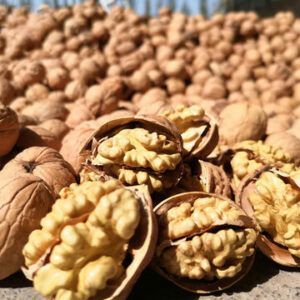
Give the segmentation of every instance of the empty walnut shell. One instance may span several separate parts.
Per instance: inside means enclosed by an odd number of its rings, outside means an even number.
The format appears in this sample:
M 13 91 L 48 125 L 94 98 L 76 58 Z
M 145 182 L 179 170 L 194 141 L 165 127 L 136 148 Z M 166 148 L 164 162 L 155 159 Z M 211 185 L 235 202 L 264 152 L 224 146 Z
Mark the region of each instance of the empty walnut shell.
M 230 180 L 224 171 L 222 167 L 217 166 L 205 161 L 199 160 L 193 160 L 189 164 L 185 164 L 184 172 L 182 177 L 177 187 L 182 190 L 186 192 L 191 191 L 200 191 L 217 194 L 226 197 L 231 198 L 232 194 L 230 184 Z
M 170 108 L 161 113 L 165 117 L 176 126 L 183 140 L 184 156 L 186 160 L 194 158 L 203 159 L 207 157 L 214 149 L 217 146 L 219 138 L 218 133 L 218 127 L 216 121 L 213 117 L 208 115 L 200 106 L 196 105 L 188 106 L 182 105 L 178 105 L 174 108 Z
M 127 185 L 147 184 L 151 192 L 160 190 L 174 186 L 178 183 L 182 173 L 182 143 L 181 138 L 176 129 L 166 118 L 153 116 L 134 116 L 126 114 L 126 116 L 115 115 L 107 116 L 101 123 L 98 129 L 89 140 L 83 148 L 80 155 L 86 160 L 87 164 L 92 164 L 108 175 L 118 179 Z
M 16 114 L 13 110 L 8 107 L 2 106 L 0 103 L 0 153 L 0 157 L 5 155 L 7 154 L 11 151 L 15 144 L 19 136 L 19 127 L 18 118 Z
M 300 248 L 299 219 L 296 218 L 299 214 L 300 206 L 299 197 L 300 193 L 299 174 L 299 170 L 291 173 L 290 175 L 267 166 L 265 166 L 244 178 L 240 185 L 236 195 L 236 201 L 246 213 L 246 214 L 255 219 L 260 227 L 260 234 L 257 240 L 257 244 L 260 250 L 268 257 L 274 261 L 282 265 L 292 267 L 300 267 Z
M 33 280 L 35 288 L 45 296 L 60 299 L 67 295 L 73 298 L 81 299 L 84 295 L 85 299 L 125 300 L 143 270 L 150 262 L 154 253 L 157 240 L 157 226 L 152 207 L 152 202 L 146 185 L 126 188 L 114 179 L 104 182 L 85 182 L 78 185 L 74 184 L 62 191 L 52 210 L 41 222 L 42 228 L 33 232 L 23 250 L 26 267 L 22 269 L 27 278 Z M 64 218 L 55 220 L 55 215 L 59 216 L 60 212 L 64 213 Z M 75 282 L 68 284 L 64 278 L 74 278 Z M 58 276 L 58 280 L 53 280 L 54 275 Z M 72 242 L 72 247 L 68 249 L 68 244 Z M 68 207 L 72 207 L 76 210 L 71 211 Z
M 6 171 L 1 171 L 0 174 L 0 258 L 0 280 L 5 278 L 18 271 L 23 263 L 24 259 L 22 255 L 22 249 L 26 242 L 31 231 L 38 228 L 41 218 L 46 215 L 54 201 L 54 197 L 50 188 L 42 179 L 32 174 L 20 174 L 16 173 L 15 176 L 7 176 Z
M 52 191 L 54 197 L 57 197 L 61 189 L 67 186 L 76 181 L 76 176 L 75 172 L 70 164 L 64 160 L 62 156 L 55 150 L 47 147 L 30 147 L 17 155 L 17 156 L 6 164 L 2 171 L 7 176 L 12 176 L 15 174 L 21 175 L 26 174 L 31 174 L 42 179 L 49 187 Z
M 253 264 L 257 231 L 256 227 L 251 218 L 246 215 L 233 201 L 219 195 L 201 192 L 188 192 L 171 197 L 160 203 L 154 210 L 158 220 L 159 236 L 155 255 L 152 264 L 154 269 L 164 277 L 183 289 L 200 294 L 205 294 L 226 289 L 236 283 L 247 274 Z

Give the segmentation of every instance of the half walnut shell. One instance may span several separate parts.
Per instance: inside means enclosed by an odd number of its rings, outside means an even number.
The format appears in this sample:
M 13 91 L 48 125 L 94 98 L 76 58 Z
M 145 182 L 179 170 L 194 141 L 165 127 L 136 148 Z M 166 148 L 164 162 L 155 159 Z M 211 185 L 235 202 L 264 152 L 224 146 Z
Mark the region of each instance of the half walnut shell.
M 236 201 L 241 208 L 251 217 L 255 219 L 260 227 L 260 234 L 257 240 L 257 244 L 260 250 L 268 257 L 279 264 L 290 267 L 300 267 L 300 244 L 299 223 L 296 216 L 299 215 L 300 203 L 298 199 L 300 194 L 299 175 L 299 171 L 294 171 L 290 175 L 268 166 L 265 166 L 243 179 L 237 191 L 236 197 Z
M 116 116 L 112 115 L 107 117 L 83 148 L 81 152 L 81 161 L 85 160 L 87 164 L 92 165 L 107 175 L 120 180 L 124 184 L 130 186 L 140 184 L 146 184 L 149 188 L 151 192 L 158 191 L 175 186 L 181 178 L 183 167 L 182 157 L 183 153 L 182 142 L 181 138 L 177 130 L 166 118 L 159 116 Z
M 233 285 L 246 275 L 254 262 L 255 245 L 257 234 L 256 226 L 252 219 L 245 214 L 233 201 L 219 195 L 201 192 L 188 192 L 171 197 L 160 203 L 154 210 L 158 220 L 159 232 L 158 243 L 152 264 L 154 269 L 164 277 L 183 289 L 196 293 L 205 294 L 223 290 Z
M 181 135 L 183 142 L 184 154 L 185 160 L 189 160 L 193 158 L 204 159 L 214 150 L 218 143 L 219 138 L 217 122 L 215 118 L 205 112 L 200 106 L 196 105 L 188 106 L 182 105 L 178 105 L 174 108 L 169 107 L 165 109 L 161 114 L 167 118 L 171 122 L 176 126 L 178 130 Z
M 183 175 L 177 187 L 182 190 L 186 192 L 191 191 L 200 191 L 217 194 L 226 197 L 231 198 L 232 196 L 230 182 L 230 180 L 224 171 L 223 168 L 212 164 L 212 163 L 200 160 L 192 160 L 189 164 L 185 164 L 185 167 Z
M 61 299 L 67 295 L 74 298 L 83 297 L 91 299 L 122 300 L 127 298 L 132 288 L 142 272 L 150 262 L 154 253 L 157 240 L 157 226 L 153 211 L 151 198 L 146 186 L 137 186 L 126 188 L 115 180 L 109 180 L 105 182 L 84 182 L 79 185 L 72 185 L 61 192 L 60 196 L 52 210 L 41 222 L 42 229 L 33 232 L 23 250 L 26 267 L 22 269 L 27 278 L 34 281 L 35 288 L 45 296 L 54 299 Z M 64 212 L 64 219 L 52 219 L 60 211 Z M 73 283 L 64 281 L 65 274 L 74 279 Z M 114 267 L 107 268 L 113 259 L 115 262 Z M 69 210 L 72 206 L 77 208 L 74 210 Z M 58 220 L 54 225 L 51 220 Z M 53 280 L 54 275 L 60 280 Z M 68 248 L 69 243 L 72 243 L 72 247 Z

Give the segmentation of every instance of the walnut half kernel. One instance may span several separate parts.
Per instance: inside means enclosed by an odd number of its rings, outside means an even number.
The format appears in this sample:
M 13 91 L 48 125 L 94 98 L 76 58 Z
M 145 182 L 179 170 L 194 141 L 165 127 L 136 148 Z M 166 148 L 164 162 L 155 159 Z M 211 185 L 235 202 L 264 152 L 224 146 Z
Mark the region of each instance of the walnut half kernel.
M 142 204 L 136 193 L 123 187 L 116 179 L 105 182 L 84 182 L 79 185 L 73 184 L 68 188 L 62 189 L 60 197 L 53 206 L 51 212 L 41 220 L 42 229 L 32 232 L 23 250 L 28 274 L 32 271 L 34 287 L 44 296 L 56 299 L 87 299 L 99 294 L 101 299 L 105 299 L 107 291 L 119 286 L 125 275 L 125 267 L 123 263 L 129 248 L 129 242 L 133 237 L 141 221 Z
M 175 128 L 164 118 L 145 117 L 139 116 L 140 117 L 116 118 L 109 121 L 96 132 L 93 140 L 94 144 L 86 147 L 91 151 L 87 158 L 87 164 L 96 167 L 106 175 L 118 179 L 124 184 L 130 186 L 140 184 L 144 184 L 148 186 L 151 192 L 160 191 L 164 189 L 170 188 L 177 184 L 182 172 L 182 145 L 180 137 Z
M 249 270 L 253 262 L 257 235 L 257 230 L 251 219 L 245 215 L 243 211 L 230 200 L 217 195 L 199 192 L 181 193 L 169 198 L 157 206 L 155 210 L 158 219 L 160 231 L 158 244 L 153 264 L 155 269 L 165 277 L 184 289 L 199 293 L 208 293 L 227 288 L 242 278 Z
M 170 108 L 162 112 L 162 115 L 175 125 L 181 135 L 183 141 L 184 155 L 187 158 L 204 158 L 208 156 L 213 150 L 216 146 L 218 142 L 218 129 L 215 121 L 205 113 L 205 112 L 201 107 L 197 105 L 188 106 L 182 105 L 177 105 L 174 109 Z
M 258 246 L 262 251 L 266 255 L 276 262 L 287 266 L 300 267 L 300 203 L 299 170 L 292 171 L 289 175 L 275 169 L 267 168 L 263 168 L 255 174 L 249 176 L 242 182 L 237 195 L 237 200 L 246 213 L 255 219 L 259 227 L 261 234 L 258 242 Z

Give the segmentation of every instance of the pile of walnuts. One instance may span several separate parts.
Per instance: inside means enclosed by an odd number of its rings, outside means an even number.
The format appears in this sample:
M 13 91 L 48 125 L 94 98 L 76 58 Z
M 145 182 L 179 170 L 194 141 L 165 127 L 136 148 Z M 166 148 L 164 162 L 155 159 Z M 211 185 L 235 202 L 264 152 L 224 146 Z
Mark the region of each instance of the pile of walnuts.
M 126 299 L 141 273 L 148 265 L 170 281 L 182 288 L 196 293 L 209 293 L 225 289 L 239 281 L 251 269 L 257 248 L 277 263 L 291 267 L 300 267 L 300 138 L 298 118 L 300 114 L 300 21 L 291 12 L 280 12 L 271 18 L 261 19 L 254 13 L 237 12 L 214 16 L 208 20 L 200 16 L 189 16 L 163 8 L 156 17 L 143 17 L 126 8 L 115 7 L 108 14 L 93 0 L 72 6 L 54 9 L 44 5 L 37 14 L 22 8 L 0 6 L 0 281 L 21 269 L 40 293 L 52 299 Z

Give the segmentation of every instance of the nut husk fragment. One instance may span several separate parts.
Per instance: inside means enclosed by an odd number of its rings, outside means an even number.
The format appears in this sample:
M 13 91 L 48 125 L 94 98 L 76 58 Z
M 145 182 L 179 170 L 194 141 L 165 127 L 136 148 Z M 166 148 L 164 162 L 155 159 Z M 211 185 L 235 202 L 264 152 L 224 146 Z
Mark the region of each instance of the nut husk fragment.
M 85 182 L 78 185 L 73 185 L 61 191 L 60 197 L 49 214 L 41 221 L 42 229 L 32 233 L 23 251 L 27 268 L 22 270 L 28 278 L 34 281 L 34 286 L 45 296 L 60 299 L 67 295 L 74 299 L 97 299 L 122 300 L 127 298 L 134 284 L 143 270 L 149 263 L 154 253 L 157 237 L 157 227 L 156 220 L 152 211 L 152 202 L 146 185 L 126 188 L 114 179 L 104 182 Z M 77 279 L 75 283 L 52 279 L 56 273 L 61 279 L 68 278 Z M 54 226 L 50 226 L 60 211 L 64 213 L 64 218 L 58 221 Z M 81 229 L 85 229 L 84 235 L 80 235 Z M 74 207 L 73 211 L 67 210 L 67 207 Z M 66 246 L 72 242 L 72 248 Z M 40 247 L 35 247 L 36 243 L 40 243 Z M 73 236 L 77 238 L 71 242 Z M 115 268 L 108 269 L 109 265 Z M 70 252 L 73 255 L 65 255 Z
M 300 239 L 299 230 L 299 196 L 300 192 L 299 179 L 299 170 L 288 174 L 271 167 L 265 166 L 244 178 L 240 185 L 236 195 L 236 201 L 245 212 L 248 215 L 256 220 L 260 228 L 260 234 L 257 241 L 258 248 L 268 257 L 274 261 L 282 265 L 292 267 L 300 267 L 300 250 L 299 243 Z
M 201 192 L 189 192 L 173 196 L 160 203 L 154 210 L 158 220 L 159 231 L 158 244 L 152 265 L 158 273 L 178 286 L 189 291 L 201 294 L 205 294 L 226 289 L 234 284 L 247 274 L 253 263 L 257 231 L 255 223 L 232 201 L 224 197 L 213 194 Z M 221 255 L 226 247 L 226 254 Z M 240 254 L 234 254 L 236 250 Z
M 127 114 L 123 116 L 113 114 L 103 119 L 98 129 L 89 140 L 83 148 L 81 152 L 81 157 L 86 160 L 86 163 L 97 167 L 107 175 L 117 178 L 127 185 L 147 184 L 151 192 L 161 190 L 176 185 L 180 178 L 182 173 L 182 143 L 181 138 L 176 129 L 166 118 L 154 116 L 134 116 Z

